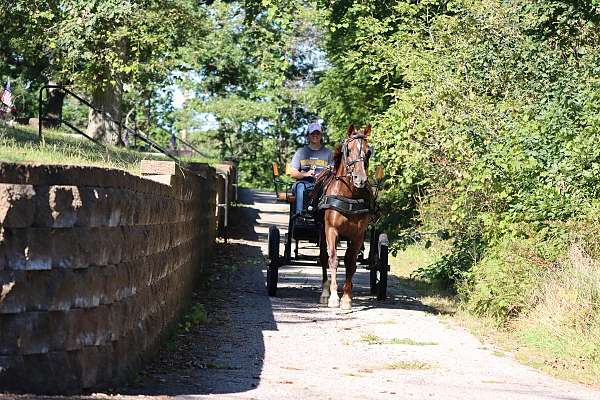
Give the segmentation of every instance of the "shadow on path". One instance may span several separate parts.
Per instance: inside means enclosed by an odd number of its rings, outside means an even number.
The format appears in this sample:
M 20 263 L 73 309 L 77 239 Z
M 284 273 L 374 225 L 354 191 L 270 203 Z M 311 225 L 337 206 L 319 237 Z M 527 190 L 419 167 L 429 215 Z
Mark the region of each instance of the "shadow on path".
M 259 383 L 265 352 L 264 330 L 276 330 L 271 303 L 265 291 L 263 271 L 265 260 L 258 243 L 255 245 L 231 242 L 227 244 L 218 244 L 211 273 L 204 277 L 201 287 L 194 293 L 192 305 L 202 305 L 207 315 L 208 323 L 194 326 L 187 330 L 181 328 L 163 347 L 157 358 L 140 373 L 137 380 L 127 386 L 115 389 L 113 393 L 132 395 L 188 395 L 237 393 L 252 390 Z M 254 211 L 250 207 L 242 211 Z

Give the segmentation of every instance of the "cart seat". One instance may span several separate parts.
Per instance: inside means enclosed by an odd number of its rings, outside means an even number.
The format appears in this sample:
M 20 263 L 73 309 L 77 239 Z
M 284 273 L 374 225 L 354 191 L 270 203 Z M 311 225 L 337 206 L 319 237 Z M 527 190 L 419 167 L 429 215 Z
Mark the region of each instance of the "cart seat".
M 295 201 L 295 196 L 293 193 L 289 192 L 285 191 L 287 192 L 281 192 L 277 193 L 277 199 L 278 201 L 287 202 L 292 205 Z
M 286 186 L 286 184 L 280 180 L 280 176 L 278 164 L 277 162 L 273 162 L 272 166 L 273 170 L 273 184 L 274 182 L 276 196 L 278 201 L 287 202 L 293 204 L 295 200 L 295 196 L 291 190 L 291 185 Z M 286 165 L 286 174 L 289 167 L 289 165 Z

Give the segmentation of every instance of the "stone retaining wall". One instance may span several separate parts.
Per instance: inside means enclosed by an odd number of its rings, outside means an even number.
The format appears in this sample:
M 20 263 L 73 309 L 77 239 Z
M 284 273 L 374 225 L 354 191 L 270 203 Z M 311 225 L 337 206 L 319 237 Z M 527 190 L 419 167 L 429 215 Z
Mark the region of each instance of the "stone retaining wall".
M 180 171 L 172 162 L 146 162 L 141 169 L 148 177 L 137 177 L 122 171 L 91 167 L 0 164 L 0 389 L 12 389 L 41 393 L 70 393 L 115 382 L 137 367 L 142 357 L 155 349 L 158 340 L 173 323 L 188 298 L 199 272 L 207 266 L 217 230 L 216 195 L 222 182 L 210 166 L 196 165 L 193 173 Z

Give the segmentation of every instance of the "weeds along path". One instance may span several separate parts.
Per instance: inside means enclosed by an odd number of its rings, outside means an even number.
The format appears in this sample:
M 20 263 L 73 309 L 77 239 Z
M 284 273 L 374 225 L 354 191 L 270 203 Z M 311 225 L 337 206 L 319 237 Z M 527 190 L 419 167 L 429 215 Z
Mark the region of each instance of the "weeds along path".
M 433 311 L 422 305 L 407 290 L 390 281 L 390 300 L 378 303 L 369 293 L 367 271 L 359 271 L 355 287 L 356 298 L 351 313 L 319 305 L 320 270 L 316 265 L 281 269 L 278 297 L 268 298 L 264 283 L 268 226 L 274 223 L 284 227 L 287 222 L 287 205 L 274 202 L 273 194 L 246 191 L 241 194 L 245 205 L 234 210 L 232 220 L 235 225 L 229 245 L 219 244 L 215 273 L 210 276 L 208 286 L 195 294 L 193 311 L 176 336 L 166 344 L 158 358 L 127 386 L 113 389 L 109 394 L 91 395 L 96 398 L 168 398 L 172 396 L 190 399 L 398 399 L 600 399 L 600 391 L 553 379 L 496 352 L 465 331 L 442 322 Z

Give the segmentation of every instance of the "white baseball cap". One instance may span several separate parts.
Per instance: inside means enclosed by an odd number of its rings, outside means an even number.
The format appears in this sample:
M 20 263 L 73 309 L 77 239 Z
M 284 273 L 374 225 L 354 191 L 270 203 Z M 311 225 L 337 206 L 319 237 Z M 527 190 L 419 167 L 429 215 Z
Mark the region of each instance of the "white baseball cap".
M 317 131 L 322 132 L 322 128 L 320 124 L 316 122 L 312 123 L 311 122 L 308 126 L 308 132 L 309 134 L 315 131 Z

